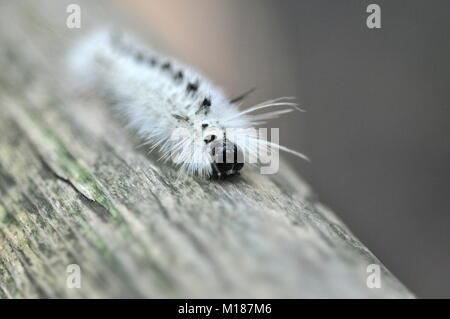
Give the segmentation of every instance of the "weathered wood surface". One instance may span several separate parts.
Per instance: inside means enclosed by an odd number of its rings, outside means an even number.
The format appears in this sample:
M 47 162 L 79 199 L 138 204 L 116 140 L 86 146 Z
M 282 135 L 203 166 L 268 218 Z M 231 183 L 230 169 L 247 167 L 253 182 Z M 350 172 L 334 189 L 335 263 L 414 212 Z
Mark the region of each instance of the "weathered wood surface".
M 75 297 L 321 297 L 402 298 L 413 296 L 332 213 L 317 201 L 307 185 L 283 163 L 279 174 L 265 177 L 246 169 L 239 178 L 230 181 L 212 182 L 194 178 L 178 179 L 174 169 L 147 156 L 145 149 L 136 148 L 137 142 L 122 126 L 100 99 L 76 97 L 67 85 L 59 61 L 72 41 L 72 35 L 81 35 L 91 25 L 103 23 L 92 18 L 106 12 L 110 16 L 117 16 L 113 9 L 96 1 L 81 2 L 85 29 L 75 32 L 65 28 L 65 1 L 11 1 L 0 5 L 0 260 L 0 298 Z M 72 290 L 66 286 L 68 264 L 77 264 L 81 267 L 82 288 Z M 369 289 L 366 284 L 368 264 L 381 264 L 381 288 Z

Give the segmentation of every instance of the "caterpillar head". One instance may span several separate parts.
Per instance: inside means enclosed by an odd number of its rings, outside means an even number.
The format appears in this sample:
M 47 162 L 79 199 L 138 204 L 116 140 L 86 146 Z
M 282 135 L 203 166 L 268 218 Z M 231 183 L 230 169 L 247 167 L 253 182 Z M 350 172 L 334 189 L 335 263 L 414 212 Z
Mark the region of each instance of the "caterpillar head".
M 243 168 L 244 164 L 244 157 L 242 152 L 240 148 L 235 145 L 225 138 L 223 140 L 219 140 L 212 145 L 211 150 L 211 159 L 212 177 L 217 179 L 221 179 L 232 175 L 236 175 Z

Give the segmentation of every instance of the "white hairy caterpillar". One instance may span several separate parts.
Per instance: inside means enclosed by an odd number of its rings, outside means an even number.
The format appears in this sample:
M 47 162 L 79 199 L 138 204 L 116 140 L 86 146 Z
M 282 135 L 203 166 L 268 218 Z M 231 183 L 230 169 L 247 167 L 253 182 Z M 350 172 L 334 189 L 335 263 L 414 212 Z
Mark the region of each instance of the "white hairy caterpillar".
M 260 137 L 257 130 L 251 129 L 267 120 L 292 111 L 297 105 L 282 98 L 267 101 L 239 112 L 237 103 L 244 98 L 245 94 L 232 100 L 228 98 L 206 78 L 185 65 L 161 55 L 150 49 L 139 44 L 135 40 L 116 31 L 104 30 L 91 35 L 78 44 L 70 54 L 70 66 L 88 86 L 99 89 L 117 101 L 116 110 L 123 114 L 130 127 L 137 131 L 139 137 L 151 146 L 150 151 L 157 149 L 161 154 L 161 160 L 171 160 L 185 173 L 204 177 L 221 178 L 237 174 L 250 157 L 257 158 L 259 152 L 279 149 L 304 158 L 302 154 Z M 268 112 L 252 115 L 254 111 L 269 109 Z M 270 108 L 288 107 L 274 110 Z

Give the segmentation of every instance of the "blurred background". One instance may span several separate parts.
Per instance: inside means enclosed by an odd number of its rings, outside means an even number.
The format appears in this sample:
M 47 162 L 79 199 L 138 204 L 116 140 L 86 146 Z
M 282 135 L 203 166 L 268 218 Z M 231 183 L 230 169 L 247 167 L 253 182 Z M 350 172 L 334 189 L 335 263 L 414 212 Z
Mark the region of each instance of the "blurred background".
M 233 96 L 254 87 L 258 89 L 247 100 L 246 106 L 279 96 L 295 96 L 308 113 L 292 113 L 270 124 L 280 128 L 280 143 L 309 155 L 312 164 L 285 155 L 301 175 L 307 179 L 323 202 L 332 207 L 350 228 L 401 281 L 420 297 L 450 297 L 450 51 L 450 1 L 375 1 L 381 8 L 381 29 L 368 29 L 366 25 L 366 8 L 372 1 L 353 0 L 349 1 L 248 0 L 244 1 L 178 0 L 115 0 L 160 40 L 166 51 L 202 71 Z

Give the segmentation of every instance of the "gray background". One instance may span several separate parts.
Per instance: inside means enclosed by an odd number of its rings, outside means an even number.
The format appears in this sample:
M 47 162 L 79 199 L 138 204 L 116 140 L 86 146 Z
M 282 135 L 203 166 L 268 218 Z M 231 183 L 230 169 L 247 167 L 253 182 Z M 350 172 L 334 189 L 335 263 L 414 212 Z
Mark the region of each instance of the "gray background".
M 123 6 L 141 19 L 170 52 L 200 69 L 233 95 L 255 86 L 258 90 L 247 100 L 249 105 L 274 97 L 295 95 L 308 113 L 292 113 L 272 123 L 272 127 L 280 127 L 281 143 L 305 153 L 313 160 L 311 164 L 286 156 L 317 192 L 321 200 L 333 208 L 359 238 L 374 252 L 395 275 L 420 297 L 450 297 L 450 60 L 450 1 L 363 1 L 357 0 L 335 1 L 257 0 L 213 1 L 201 0 L 156 1 L 130 0 Z M 382 29 L 370 30 L 366 27 L 366 6 L 371 3 L 380 4 L 382 12 Z

